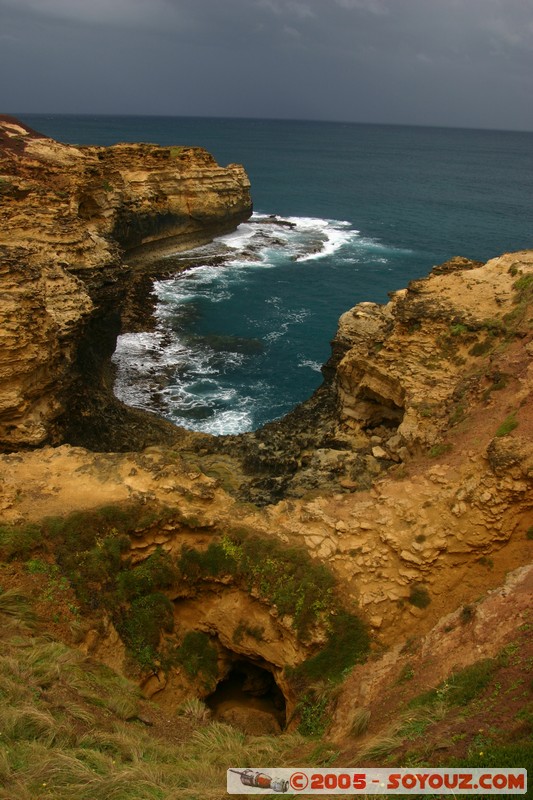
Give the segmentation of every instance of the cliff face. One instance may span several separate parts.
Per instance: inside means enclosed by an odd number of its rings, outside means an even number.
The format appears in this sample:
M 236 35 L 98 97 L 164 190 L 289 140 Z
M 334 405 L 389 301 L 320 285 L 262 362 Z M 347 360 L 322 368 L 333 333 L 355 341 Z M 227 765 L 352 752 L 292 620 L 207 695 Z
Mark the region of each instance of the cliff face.
M 361 615 L 370 625 L 375 649 L 392 647 L 382 669 L 386 672 L 407 640 L 427 635 L 427 647 L 438 648 L 430 631 L 471 617 L 482 594 L 504 584 L 506 574 L 531 561 L 533 542 L 533 466 L 532 361 L 533 251 L 503 255 L 484 265 L 456 258 L 394 295 L 386 306 L 364 302 L 342 315 L 322 388 L 291 414 L 255 433 L 223 438 L 178 434 L 174 426 L 113 402 L 107 365 L 120 324 L 120 307 L 132 270 L 142 270 L 151 248 L 197 244 L 249 214 L 248 183 L 240 167 L 218 168 L 204 151 L 135 145 L 107 149 L 65 147 L 4 121 L 0 189 L 2 193 L 0 368 L 0 431 L 4 450 L 61 442 L 69 429 L 71 444 L 86 424 L 101 454 L 67 445 L 1 455 L 0 510 L 3 524 L 24 532 L 25 523 L 127 503 L 167 510 L 128 534 L 126 558 L 140 564 L 160 550 L 178 563 L 185 547 L 207 552 L 211 543 L 223 543 L 235 528 L 271 543 L 298 546 L 335 576 L 343 608 Z M 199 632 L 217 646 L 214 683 L 225 680 L 233 665 L 247 659 L 274 675 L 290 713 L 299 699 L 285 668 L 300 664 L 324 644 L 325 629 L 297 638 L 291 618 L 251 582 L 208 565 L 206 574 L 190 581 L 186 592 L 181 578 L 156 586 L 172 604 L 176 642 Z M 175 667 L 166 674 L 144 671 L 144 691 L 174 706 L 192 692 L 204 697 L 208 690 Z M 91 620 L 82 647 L 119 669 L 127 669 L 126 650 L 110 620 Z M 113 452 L 121 427 L 140 443 L 146 430 L 162 444 L 132 453 Z M 365 668 L 357 668 L 350 690 L 379 694 L 381 685 L 368 686 Z M 484 628 L 484 653 L 494 653 L 506 630 L 491 643 L 490 624 Z M 278 550 L 265 551 L 265 563 L 275 567 Z M 476 660 L 476 643 L 471 642 L 464 663 Z M 451 635 L 449 658 L 464 641 Z M 343 733 L 352 720 L 337 718 L 337 730 Z M 39 540 L 24 546 L 39 552 Z
M 0 118 L 0 251 L 2 291 L 1 349 L 0 444 L 5 449 L 60 441 L 63 427 L 58 422 L 74 392 L 82 395 L 85 387 L 102 383 L 103 361 L 113 352 L 129 266 L 166 249 L 175 251 L 205 243 L 215 236 L 233 229 L 251 214 L 250 183 L 242 167 L 234 164 L 222 169 L 204 149 L 136 144 L 111 147 L 71 147 L 41 136 L 12 118 Z
M 475 379 L 490 386 L 490 367 L 483 362 L 483 356 L 492 355 L 491 362 L 507 346 L 520 328 L 519 335 L 528 335 L 527 320 L 519 320 L 520 290 L 516 285 L 520 276 L 526 284 L 533 268 L 531 252 L 513 254 L 482 264 L 458 258 L 436 268 L 428 278 L 412 282 L 407 289 L 397 292 L 386 306 L 364 303 L 342 315 L 334 346 L 340 358 L 336 372 L 337 397 L 341 425 L 354 433 L 384 427 L 391 435 L 379 443 L 390 442 L 388 451 L 381 458 L 396 452 L 403 446 L 414 450 L 435 445 L 449 426 L 458 422 L 466 396 L 474 387 Z
M 527 560 L 531 547 L 533 452 L 532 436 L 533 348 L 531 321 L 533 285 L 533 251 L 503 255 L 482 265 L 457 258 L 435 269 L 431 275 L 394 294 L 386 306 L 363 302 L 341 316 L 330 366 L 329 415 L 316 414 L 314 430 L 293 455 L 298 466 L 288 478 L 284 489 L 289 498 L 268 509 L 270 521 L 282 535 L 295 536 L 335 571 L 343 585 L 388 643 L 420 632 L 450 609 L 450 603 L 467 603 Z
M 363 611 L 382 640 L 389 643 L 435 623 L 441 615 L 499 584 L 506 572 L 525 562 L 531 549 L 533 449 L 532 436 L 533 346 L 531 324 L 533 276 L 533 251 L 505 255 L 482 265 L 456 260 L 393 296 L 388 305 L 360 304 L 341 317 L 329 371 L 332 376 L 326 387 L 289 417 L 254 434 L 215 440 L 205 437 L 180 449 L 191 470 L 217 480 L 218 497 L 188 512 L 215 533 L 234 518 L 267 536 L 274 530 L 285 541 L 304 546 L 315 558 L 328 564 L 341 583 L 346 598 Z M 109 455 L 109 464 L 80 450 L 73 451 L 75 467 L 39 454 L 17 466 L 19 456 L 7 457 L 4 466 L 14 481 L 4 483 L 5 520 L 55 514 L 106 501 L 145 498 L 184 508 L 185 493 L 172 494 L 180 482 L 173 472 L 174 450 L 162 447 L 158 466 L 143 472 L 118 455 Z M 258 484 L 286 497 L 261 509 L 229 498 L 253 496 Z M 82 479 L 89 496 L 62 486 L 60 472 L 78 473 L 86 461 Z M 17 495 L 16 486 L 45 486 L 43 497 L 32 494 L 31 502 Z M 110 497 L 98 490 L 98 469 L 103 469 Z M 46 494 L 47 474 L 55 475 L 53 499 Z M 163 466 L 173 476 L 164 481 Z M 156 545 L 147 540 L 146 553 Z

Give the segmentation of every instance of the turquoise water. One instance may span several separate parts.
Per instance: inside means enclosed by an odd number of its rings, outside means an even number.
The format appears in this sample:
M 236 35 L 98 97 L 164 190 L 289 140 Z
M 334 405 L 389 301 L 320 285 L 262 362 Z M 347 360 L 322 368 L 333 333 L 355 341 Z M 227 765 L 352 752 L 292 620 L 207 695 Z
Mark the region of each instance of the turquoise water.
M 362 300 L 386 302 L 388 293 L 429 272 L 432 266 L 456 254 L 484 261 L 503 252 L 532 247 L 533 133 L 523 133 L 329 123 L 248 120 L 22 115 L 27 124 L 60 140 L 81 144 L 110 144 L 120 141 L 149 141 L 160 144 L 205 146 L 221 164 L 242 162 L 251 178 L 255 212 L 254 221 L 217 245 L 227 255 L 225 267 L 200 267 L 176 279 L 158 283 L 158 328 L 154 333 L 121 337 L 117 349 L 117 394 L 127 402 L 158 411 L 179 424 L 216 433 L 233 433 L 256 428 L 279 416 L 310 395 L 321 381 L 320 366 L 328 357 L 339 314 Z M 277 215 L 294 226 L 272 224 L 263 215 Z

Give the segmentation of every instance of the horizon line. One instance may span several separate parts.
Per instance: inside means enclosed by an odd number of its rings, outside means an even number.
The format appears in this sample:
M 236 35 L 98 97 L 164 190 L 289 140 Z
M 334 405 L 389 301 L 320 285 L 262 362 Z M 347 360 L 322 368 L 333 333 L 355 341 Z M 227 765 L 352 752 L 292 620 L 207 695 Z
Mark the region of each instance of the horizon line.
M 393 127 L 406 127 L 453 130 L 533 134 L 533 130 L 523 129 L 479 127 L 480 126 L 449 125 L 433 123 L 385 122 L 347 120 L 341 119 L 324 119 L 276 117 L 242 116 L 231 116 L 180 114 L 170 114 L 120 113 L 116 114 L 108 112 L 66 112 L 21 111 L 17 112 L 9 112 L 11 116 L 20 117 L 24 116 L 41 117 L 95 117 L 118 118 L 165 119 L 189 119 L 276 122 L 357 125 L 366 126 Z

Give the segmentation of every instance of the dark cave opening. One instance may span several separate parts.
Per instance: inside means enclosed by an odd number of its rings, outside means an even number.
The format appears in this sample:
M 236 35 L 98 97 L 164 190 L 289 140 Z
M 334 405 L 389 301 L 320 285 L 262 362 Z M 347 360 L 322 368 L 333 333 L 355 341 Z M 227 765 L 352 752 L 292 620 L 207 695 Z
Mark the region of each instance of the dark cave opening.
M 215 718 L 224 719 L 230 711 L 236 709 L 253 715 L 254 711 L 270 715 L 275 718 L 281 730 L 285 728 L 286 722 L 286 707 L 285 698 L 271 671 L 251 661 L 243 659 L 233 662 L 227 674 L 218 684 L 214 692 L 205 699 L 206 704 L 211 710 Z

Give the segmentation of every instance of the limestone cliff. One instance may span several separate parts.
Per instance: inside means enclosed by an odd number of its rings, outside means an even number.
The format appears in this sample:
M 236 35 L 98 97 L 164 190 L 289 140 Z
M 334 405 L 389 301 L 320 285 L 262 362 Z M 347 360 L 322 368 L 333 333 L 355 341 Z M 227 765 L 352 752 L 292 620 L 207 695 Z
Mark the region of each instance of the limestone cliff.
M 177 520 L 156 522 L 132 535 L 129 550 L 140 563 L 159 548 L 176 558 L 184 545 L 204 550 L 234 527 L 302 548 L 334 573 L 343 606 L 363 616 L 372 627 L 374 648 L 401 647 L 406 640 L 426 634 L 445 616 L 475 604 L 480 595 L 502 584 L 507 573 L 530 561 L 533 554 L 532 337 L 531 327 L 533 252 L 520 252 L 492 260 L 483 266 L 456 261 L 395 295 L 385 307 L 363 303 L 342 316 L 329 369 L 332 377 L 315 397 L 286 419 L 252 435 L 214 441 L 207 438 L 179 451 L 164 445 L 138 454 L 96 454 L 68 446 L 2 456 L 2 518 L 5 523 L 19 523 L 119 502 L 158 503 L 172 510 Z M 287 683 L 285 669 L 298 664 L 316 650 L 319 639 L 298 643 L 290 626 L 264 599 L 227 579 L 199 583 L 191 596 L 179 586 L 166 590 L 173 601 L 178 630 L 205 632 L 219 644 L 219 680 L 226 674 L 231 658 L 241 657 L 268 666 L 285 692 L 288 709 L 295 705 L 294 691 Z M 174 705 L 192 689 L 178 672 L 146 682 L 145 690 Z M 281 478 L 285 498 L 260 507 L 238 500 L 259 482 L 277 482 Z M 104 659 L 121 652 L 114 630 L 90 639 L 91 652 Z M 242 635 L 245 628 L 262 628 L 262 638 Z
M 250 183 L 241 165 L 219 166 L 204 149 L 187 147 L 161 147 L 145 144 L 124 144 L 111 147 L 76 147 L 59 143 L 34 132 L 13 118 L 0 117 L 0 246 L 2 297 L 0 333 L 1 341 L 0 445 L 5 449 L 59 441 L 66 423 L 59 422 L 67 407 L 86 392 L 104 384 L 105 359 L 112 354 L 120 324 L 120 309 L 131 264 L 138 264 L 157 251 L 184 249 L 204 243 L 215 236 L 233 229 L 251 214 Z M 108 398 L 117 415 L 120 407 Z
M 185 436 L 170 425 L 112 402 L 108 364 L 120 324 L 120 306 L 133 269 L 141 269 L 154 248 L 195 244 L 243 219 L 250 211 L 247 180 L 240 167 L 218 168 L 204 151 L 125 144 L 110 149 L 69 147 L 44 139 L 11 121 L 4 121 L 1 171 L 3 321 L 0 327 L 0 427 L 4 450 L 16 451 L 0 456 L 0 508 L 3 534 L 26 554 L 42 546 L 39 539 L 24 540 L 25 524 L 126 503 L 167 510 L 130 529 L 120 564 L 141 565 L 158 551 L 179 562 L 185 546 L 196 550 L 192 560 L 208 559 L 210 544 L 225 564 L 228 531 L 235 530 L 305 552 L 304 564 L 325 564 L 336 580 L 325 593 L 336 602 L 314 627 L 298 638 L 293 614 L 283 613 L 257 582 L 209 568 L 186 585 L 176 577 L 157 587 L 172 619 L 176 648 L 191 634 L 206 636 L 214 653 L 212 683 L 223 681 L 238 658 L 266 668 L 283 691 L 289 714 L 299 699 L 288 672 L 319 651 L 343 608 L 368 621 L 374 651 L 392 647 L 384 672 L 408 639 L 430 634 L 444 617 L 475 605 L 480 596 L 503 584 L 507 573 L 531 561 L 533 544 L 532 341 L 533 251 L 503 255 L 484 265 L 459 258 L 435 268 L 429 276 L 394 294 L 385 306 L 364 302 L 342 315 L 322 388 L 291 414 L 255 433 L 234 437 Z M 174 706 L 192 692 L 204 697 L 208 690 L 176 666 L 140 675 L 146 693 Z M 92 620 L 81 644 L 86 652 L 126 670 L 126 647 L 108 618 Z M 352 695 L 366 691 L 363 670 L 353 673 Z M 280 552 L 272 550 L 264 559 L 273 570 Z M 488 631 L 484 629 L 484 652 L 495 652 Z M 141 447 L 146 430 L 152 443 L 159 436 L 157 447 Z M 88 441 L 96 452 L 70 445 Z M 348 718 L 336 720 L 341 733 L 349 723 Z M 118 429 L 129 433 L 118 446 Z M 163 644 L 172 638 L 164 628 Z

